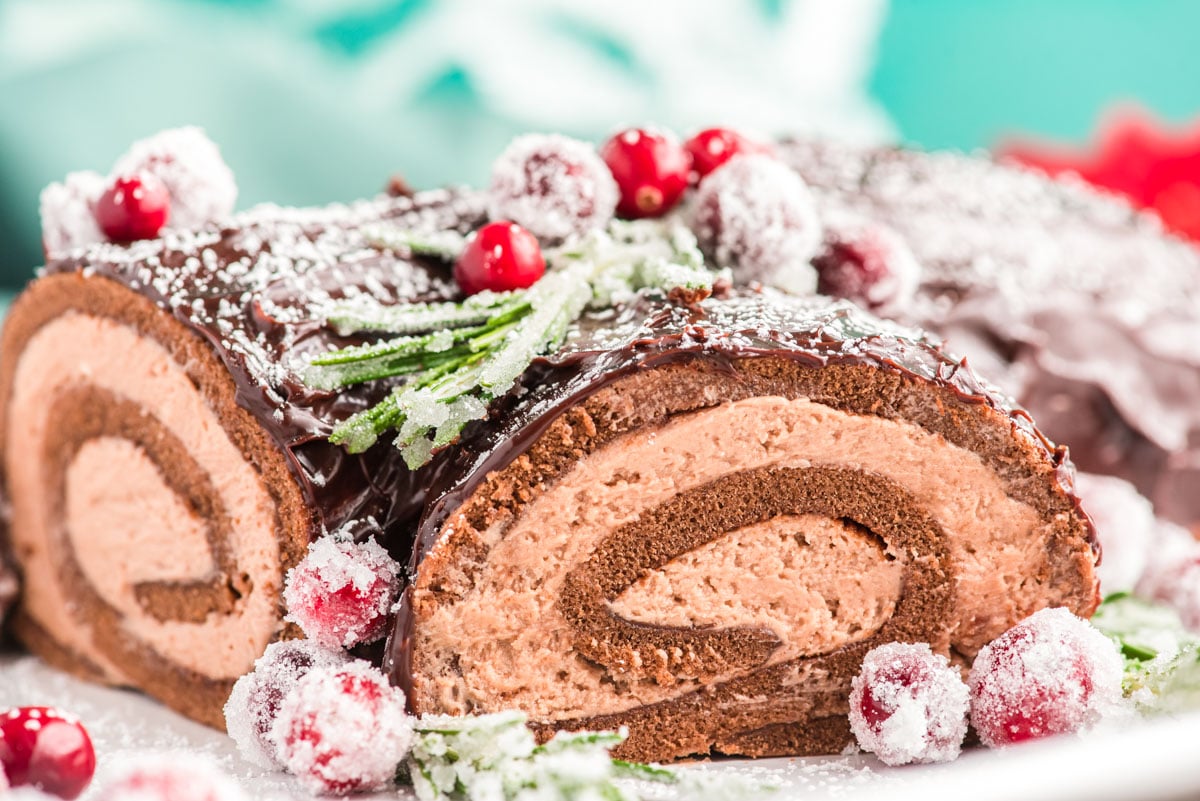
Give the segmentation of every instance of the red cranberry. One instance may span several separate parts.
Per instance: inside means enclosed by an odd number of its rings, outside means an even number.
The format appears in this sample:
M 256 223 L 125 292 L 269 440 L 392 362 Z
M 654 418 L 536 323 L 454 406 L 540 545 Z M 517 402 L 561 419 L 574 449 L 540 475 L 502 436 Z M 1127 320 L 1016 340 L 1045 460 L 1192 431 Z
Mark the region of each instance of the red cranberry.
M 934 654 L 927 644 L 890 643 L 874 649 L 865 656 L 860 674 L 852 682 L 849 719 L 852 731 L 862 749 L 875 753 L 885 764 L 898 765 L 914 762 L 937 762 L 955 759 L 967 732 L 968 691 L 957 670 L 950 665 L 944 656 Z
M 454 266 L 454 277 L 465 295 L 472 295 L 485 290 L 498 292 L 529 288 L 545 274 L 545 262 L 538 241 L 529 231 L 509 221 L 499 221 L 487 224 L 474 233 Z
M 400 591 L 400 566 L 373 539 L 362 543 L 325 537 L 313 543 L 304 559 L 287 574 L 284 599 L 288 609 L 288 619 L 298 624 L 310 640 L 328 648 L 348 648 L 380 639 L 386 632 L 388 614 Z
M 96 795 L 96 801 L 203 801 L 248 801 L 240 786 L 215 763 L 209 759 L 192 753 L 171 752 L 149 756 L 138 756 L 135 761 L 126 761 Z
M 95 211 L 97 220 L 105 235 L 114 242 L 125 242 L 156 237 L 167 222 L 170 210 L 170 196 L 163 182 L 149 173 L 143 172 L 116 178 L 98 200 Z
M 737 156 L 701 182 L 695 197 L 692 225 L 701 249 L 719 266 L 732 268 L 737 283 L 761 282 L 798 294 L 809 294 L 816 289 L 817 277 L 810 261 L 820 245 L 822 234 L 815 201 L 809 188 L 795 171 L 770 156 L 750 154 Z
M 0 715 L 0 766 L 12 787 L 30 785 L 65 799 L 73 799 L 80 795 L 92 779 L 97 764 L 94 749 L 86 729 L 74 717 L 49 707 L 20 707 Z
M 701 131 L 686 141 L 685 148 L 692 158 L 692 182 L 697 183 L 737 154 L 768 154 L 772 151 L 769 146 L 751 139 L 732 129 L 717 127 Z
M 613 136 L 602 147 L 600 153 L 617 183 L 620 195 L 617 211 L 619 215 L 628 218 L 656 217 L 665 214 L 677 203 L 688 185 L 691 166 L 689 154 L 672 134 L 644 129 L 628 129 Z
M 153 136 L 134 143 L 126 154 L 119 159 L 112 173 L 118 175 L 151 174 L 165 185 L 171 200 L 171 225 L 177 228 L 196 228 L 225 217 L 232 212 L 236 201 L 237 189 L 233 173 L 224 161 L 217 147 L 200 128 L 186 127 L 161 131 Z
M 1168 605 L 1177 612 L 1186 627 L 1195 632 L 1200 632 L 1200 543 L 1186 530 L 1161 520 L 1156 522 L 1157 533 L 1148 561 L 1136 587 L 1137 594 Z M 1107 541 L 1102 539 L 1102 543 L 1107 550 Z M 1106 550 L 1106 562 L 1110 559 Z M 1101 538 L 1106 535 L 1101 529 Z
M 69 173 L 62 182 L 52 183 L 43 190 L 40 197 L 40 208 L 43 236 L 43 246 L 47 259 L 58 258 L 73 249 L 105 241 L 105 237 L 96 219 L 95 205 L 107 186 L 108 178 L 91 171 Z
M 1014 626 L 980 651 L 970 672 L 971 722 L 985 745 L 997 747 L 1051 735 L 1075 732 L 1092 724 L 1121 703 L 1122 658 L 1113 643 L 1099 631 L 1063 608 L 1043 609 Z

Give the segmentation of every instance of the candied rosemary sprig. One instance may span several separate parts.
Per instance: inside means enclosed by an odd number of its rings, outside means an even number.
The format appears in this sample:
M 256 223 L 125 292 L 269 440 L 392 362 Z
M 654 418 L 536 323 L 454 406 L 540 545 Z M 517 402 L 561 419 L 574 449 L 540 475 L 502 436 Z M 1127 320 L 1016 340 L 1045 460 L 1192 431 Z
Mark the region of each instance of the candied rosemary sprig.
M 635 801 L 637 797 L 627 780 L 674 786 L 679 798 L 710 797 L 749 798 L 777 788 L 773 785 L 739 776 L 717 777 L 697 771 L 679 771 L 659 766 L 612 759 L 608 751 L 624 741 L 626 732 L 560 732 L 543 745 L 537 745 L 520 711 L 466 717 L 426 716 L 416 720 L 413 747 L 401 771 L 421 801 L 462 801 L 485 798 L 500 801 L 569 801 L 591 799 L 610 801 Z
M 1176 613 L 1170 608 L 1127 593 L 1116 593 L 1105 598 L 1090 622 L 1116 642 L 1125 660 L 1123 687 L 1126 695 L 1133 700 L 1139 710 L 1147 714 L 1167 713 L 1200 708 L 1200 636 L 1187 630 Z
M 395 443 L 412 469 L 427 463 L 434 451 L 454 441 L 467 423 L 485 416 L 488 403 L 508 391 L 534 358 L 561 347 L 571 325 L 588 308 L 612 305 L 644 288 L 679 293 L 692 301 L 708 296 L 715 276 L 705 265 L 692 233 L 682 225 L 655 221 L 617 222 L 569 246 L 546 252 L 549 272 L 530 289 L 504 293 L 480 293 L 461 302 L 389 305 L 362 298 L 337 304 L 327 315 L 327 324 L 341 334 L 360 332 L 399 334 L 393 338 L 314 356 L 306 373 L 306 382 L 317 388 L 332 390 L 373 380 L 401 376 L 410 378 L 377 404 L 337 424 L 329 439 L 355 453 L 368 449 L 385 431 L 396 430 Z M 462 237 L 456 233 L 419 235 L 377 226 L 367 234 L 376 246 L 449 256 L 461 247 Z

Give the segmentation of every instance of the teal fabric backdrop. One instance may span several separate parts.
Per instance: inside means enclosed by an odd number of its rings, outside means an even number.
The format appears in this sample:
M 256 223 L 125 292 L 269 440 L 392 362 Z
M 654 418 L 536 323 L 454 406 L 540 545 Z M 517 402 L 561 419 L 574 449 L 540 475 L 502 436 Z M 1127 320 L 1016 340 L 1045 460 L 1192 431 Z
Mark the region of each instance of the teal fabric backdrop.
M 1134 100 L 1169 121 L 1182 122 L 1200 118 L 1200 3 L 1195 0 L 894 0 L 884 27 L 870 89 L 893 118 L 904 138 L 928 147 L 985 148 L 1010 132 L 1034 133 L 1067 141 L 1084 141 L 1104 111 L 1116 103 Z
M 241 206 L 264 200 L 301 204 L 358 197 L 376 191 L 391 172 L 402 172 L 418 185 L 484 179 L 489 161 L 514 133 L 532 126 L 599 138 L 616 124 L 654 120 L 689 129 L 705 122 L 739 122 L 773 133 L 800 126 L 862 138 L 899 137 L 932 147 L 976 148 L 1016 131 L 1081 141 L 1111 103 L 1134 99 L 1172 121 L 1200 114 L 1200 4 L 1192 0 L 892 0 L 715 0 L 711 2 L 511 0 L 0 0 L 0 282 L 17 286 L 40 260 L 37 190 L 75 168 L 105 171 L 130 141 L 164 127 L 194 122 L 206 126 L 239 178 Z

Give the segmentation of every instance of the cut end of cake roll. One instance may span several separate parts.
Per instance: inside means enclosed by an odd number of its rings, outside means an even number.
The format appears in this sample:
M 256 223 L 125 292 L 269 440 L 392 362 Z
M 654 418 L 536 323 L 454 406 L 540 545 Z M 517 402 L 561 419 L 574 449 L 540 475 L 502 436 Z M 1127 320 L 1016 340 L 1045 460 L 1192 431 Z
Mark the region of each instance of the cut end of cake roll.
M 283 573 L 304 554 L 313 524 L 282 456 L 252 416 L 237 404 L 234 380 L 206 342 L 143 296 L 105 277 L 67 273 L 39 278 L 15 301 L 6 323 L 0 357 L 0 427 L 9 515 L 9 545 L 23 573 L 23 593 L 13 626 L 20 640 L 59 667 L 107 683 L 139 687 L 180 712 L 214 726 L 223 726 L 220 710 L 236 678 L 246 672 L 267 644 L 283 634 L 280 594 Z
M 648 761 L 706 754 L 769 755 L 837 753 L 851 742 L 846 716 L 849 686 L 865 652 L 885 641 L 925 642 L 964 666 L 989 641 L 1038 608 L 1060 605 L 1087 616 L 1098 603 L 1093 532 L 1072 494 L 1063 457 L 966 370 L 925 344 L 890 333 L 857 310 L 782 299 L 743 298 L 711 305 L 705 319 L 667 308 L 598 351 L 584 337 L 528 382 L 503 431 L 464 445 L 461 472 L 446 482 L 421 527 L 415 582 L 408 592 L 393 645 L 392 677 L 408 689 L 416 711 L 462 714 L 521 708 L 544 736 L 560 729 L 630 729 L 619 755 Z

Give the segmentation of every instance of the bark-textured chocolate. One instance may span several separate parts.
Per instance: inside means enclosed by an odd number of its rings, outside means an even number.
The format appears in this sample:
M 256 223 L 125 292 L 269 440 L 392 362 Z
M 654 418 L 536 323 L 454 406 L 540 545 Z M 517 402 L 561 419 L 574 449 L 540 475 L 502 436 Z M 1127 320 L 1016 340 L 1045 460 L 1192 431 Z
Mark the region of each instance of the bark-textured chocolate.
M 837 752 L 851 741 L 845 715 L 849 683 L 867 649 L 891 640 L 926 642 L 966 664 L 983 645 L 1038 607 L 1063 606 L 1087 616 L 1097 603 L 1096 554 L 1089 523 L 1077 508 L 1063 455 L 967 369 L 916 338 L 842 304 L 750 295 L 707 303 L 703 312 L 651 301 L 625 308 L 617 320 L 585 321 L 571 345 L 532 369 L 489 426 L 477 428 L 438 468 L 411 564 L 415 577 L 406 594 L 387 663 L 419 712 L 473 713 L 520 707 L 540 730 L 630 727 L 621 756 L 655 760 L 710 753 L 758 755 Z

